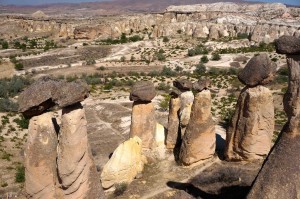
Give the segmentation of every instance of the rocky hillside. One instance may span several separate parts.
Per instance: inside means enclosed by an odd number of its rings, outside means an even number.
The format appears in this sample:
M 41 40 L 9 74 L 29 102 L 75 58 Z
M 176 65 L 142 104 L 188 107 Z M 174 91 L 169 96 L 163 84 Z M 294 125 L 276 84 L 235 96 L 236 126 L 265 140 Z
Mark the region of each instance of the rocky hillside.
M 254 42 L 264 42 L 268 43 L 273 41 L 282 35 L 286 35 L 299 37 L 300 33 L 300 25 L 299 21 L 300 15 L 300 8 L 287 7 L 281 3 L 265 4 L 247 4 L 225 3 L 216 3 L 212 4 L 202 4 L 179 6 L 169 6 L 163 13 L 149 14 L 124 15 L 109 17 L 99 17 L 75 19 L 57 18 L 38 19 L 30 17 L 10 16 L 5 17 L 1 24 L 3 28 L 0 33 L 9 38 L 9 31 L 4 31 L 12 26 L 16 29 L 34 34 L 41 34 L 43 33 L 56 38 L 93 39 L 99 39 L 116 38 L 120 37 L 122 33 L 131 34 L 139 34 L 144 37 L 152 37 L 173 36 L 178 34 L 182 34 L 198 38 L 208 38 L 213 40 L 217 40 L 223 37 L 236 37 L 240 35 L 247 36 Z

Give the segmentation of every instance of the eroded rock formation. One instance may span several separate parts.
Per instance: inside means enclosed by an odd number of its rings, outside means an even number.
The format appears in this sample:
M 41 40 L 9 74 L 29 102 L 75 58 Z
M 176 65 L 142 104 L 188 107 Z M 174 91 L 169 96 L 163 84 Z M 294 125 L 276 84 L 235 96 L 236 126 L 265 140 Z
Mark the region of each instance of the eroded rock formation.
M 203 160 L 209 158 L 213 156 L 215 152 L 216 142 L 215 128 L 215 124 L 212 118 L 211 109 L 211 95 L 209 90 L 204 90 L 198 93 L 195 97 L 192 108 L 191 115 L 189 122 L 187 126 L 186 131 L 182 139 L 182 144 L 180 149 L 179 160 L 183 165 L 189 165 L 198 161 Z
M 130 100 L 134 100 L 133 104 L 131 120 L 130 135 L 131 138 L 138 136 L 142 140 L 142 144 L 143 148 L 150 148 L 154 147 L 154 141 L 156 129 L 155 108 L 151 101 L 156 95 L 154 86 L 152 82 L 137 82 L 133 87 L 130 96 Z
M 291 198 L 299 198 L 300 176 L 300 158 L 299 154 L 300 132 L 299 120 L 300 110 L 299 102 L 300 74 L 300 39 L 293 37 L 281 37 L 276 43 L 276 49 L 278 53 L 286 54 L 289 71 L 289 84 L 288 89 L 284 97 L 284 107 L 288 117 L 288 121 L 282 130 L 281 134 L 279 135 L 278 139 L 264 163 L 257 177 L 247 198 L 250 199 L 260 198 L 264 199 Z
M 42 78 L 21 93 L 19 101 L 20 107 L 20 111 L 26 116 L 36 116 L 30 119 L 29 133 L 29 137 L 25 153 L 25 158 L 26 192 L 32 198 L 68 198 L 72 199 L 77 198 L 104 198 L 100 184 L 100 180 L 96 170 L 88 143 L 86 121 L 84 110 L 80 103 L 83 100 L 88 96 L 88 89 L 85 83 L 80 82 L 68 83 L 50 78 Z M 44 113 L 55 105 L 63 108 L 61 129 L 57 123 L 51 112 Z
M 171 149 L 173 149 L 175 146 L 176 145 L 180 130 L 179 127 L 180 121 L 179 117 L 180 105 L 181 107 L 180 99 L 179 97 L 180 93 L 171 93 L 171 97 L 172 96 L 169 102 L 169 107 L 168 124 L 168 128 L 166 140 L 166 148 Z
M 28 139 L 27 144 L 25 150 L 25 166 L 26 170 L 25 175 L 26 180 L 25 183 L 25 189 L 30 198 L 38 199 L 43 198 L 55 199 L 58 195 L 58 179 L 56 169 L 57 145 L 58 144 L 57 137 L 57 133 L 54 126 L 53 121 L 52 123 L 53 114 L 49 113 L 44 113 L 44 114 L 34 117 L 30 120 L 28 132 Z
M 263 54 L 252 58 L 238 76 L 239 78 L 246 86 L 241 92 L 237 103 L 235 112 L 227 130 L 226 140 L 225 157 L 228 160 L 243 160 L 260 159 L 267 155 L 271 147 L 274 128 L 274 107 L 272 94 L 270 90 L 262 85 L 263 85 L 269 82 L 273 79 L 276 67 L 272 62 L 267 55 Z
M 111 187 L 115 184 L 126 183 L 131 183 L 136 176 L 143 171 L 145 161 L 145 157 L 142 154 L 142 143 L 141 139 L 136 136 L 131 138 L 123 143 L 117 147 L 109 161 L 105 165 L 101 174 L 101 180 L 103 188 L 107 189 Z
M 87 132 L 87 123 L 83 107 L 79 104 L 76 104 L 62 109 L 62 117 L 60 133 L 59 138 L 58 155 L 57 162 L 58 174 L 61 181 L 62 189 L 64 193 L 65 198 L 99 198 L 100 188 L 100 182 L 92 156 L 88 141 Z

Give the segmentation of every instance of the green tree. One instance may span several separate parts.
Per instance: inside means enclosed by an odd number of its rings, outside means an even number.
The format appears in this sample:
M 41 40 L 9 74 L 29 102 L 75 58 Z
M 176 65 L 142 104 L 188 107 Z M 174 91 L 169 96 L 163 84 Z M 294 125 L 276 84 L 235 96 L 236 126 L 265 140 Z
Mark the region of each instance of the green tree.
M 200 63 L 205 63 L 209 62 L 209 60 L 207 56 L 205 55 L 203 56 L 202 56 L 200 60 L 202 62 Z

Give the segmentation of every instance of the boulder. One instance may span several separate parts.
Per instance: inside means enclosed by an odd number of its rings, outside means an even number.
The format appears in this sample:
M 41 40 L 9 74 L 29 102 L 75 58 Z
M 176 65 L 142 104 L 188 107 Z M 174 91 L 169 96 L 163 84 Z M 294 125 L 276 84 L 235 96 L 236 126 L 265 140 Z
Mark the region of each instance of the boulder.
M 181 91 L 188 91 L 192 89 L 193 85 L 191 81 L 186 79 L 178 79 L 173 82 L 173 86 L 177 88 Z
M 291 36 L 283 36 L 278 39 L 277 39 L 275 43 L 276 47 L 276 52 L 282 54 L 300 54 L 300 38 L 295 37 Z
M 259 85 L 263 85 L 267 84 L 271 81 L 272 81 L 275 76 L 276 70 L 276 64 L 272 61 L 270 59 L 268 55 L 264 53 L 254 57 L 247 63 L 243 70 L 242 69 L 238 75 L 238 79 L 244 84 L 248 86 L 253 87 Z
M 176 97 L 172 97 L 170 100 L 169 105 L 168 125 L 168 128 L 166 140 L 166 147 L 169 149 L 173 149 L 175 146 L 177 142 L 178 136 L 180 131 L 179 124 L 180 122 L 179 117 L 179 113 L 181 104 L 180 102 L 180 98 Z
M 130 100 L 133 101 L 146 102 L 150 102 L 156 95 L 156 93 L 155 88 L 153 83 L 149 81 L 142 81 L 135 83 L 132 88 L 132 90 L 130 94 Z
M 182 137 L 185 132 L 186 126 L 188 125 L 190 117 L 192 105 L 193 105 L 194 97 L 193 93 L 190 91 L 189 91 L 182 93 L 180 96 L 180 110 L 179 117 L 180 115 L 180 120 L 181 135 Z
M 107 189 L 111 187 L 116 184 L 125 183 L 131 183 L 136 176 L 143 171 L 145 160 L 144 156 L 142 156 L 142 140 L 136 136 L 133 137 L 118 146 L 116 150 L 114 151 L 112 156 L 108 162 L 105 165 L 101 174 L 101 181 L 103 188 Z
M 28 140 L 26 145 L 24 154 L 25 158 L 24 164 L 26 169 L 25 174 L 25 189 L 30 198 L 45 198 L 54 199 L 58 197 L 58 180 L 56 172 L 57 142 L 57 134 L 54 125 L 52 121 L 53 115 L 52 113 L 45 113 L 41 115 L 31 118 L 29 123 L 28 136 Z
M 61 108 L 80 102 L 87 98 L 89 94 L 89 87 L 85 82 L 78 80 L 74 82 L 67 82 L 55 79 L 51 77 L 46 76 L 39 79 L 23 91 L 20 95 L 18 99 L 19 105 L 19 112 L 22 112 L 26 117 L 30 117 L 35 116 L 41 114 L 53 106 L 57 105 Z
M 211 83 L 211 81 L 209 79 L 201 77 L 197 82 L 193 83 L 193 90 L 198 91 L 196 92 L 200 92 L 204 90 L 204 89 L 208 89 L 210 87 Z
M 206 159 L 210 158 L 214 155 L 216 146 L 215 124 L 212 118 L 211 109 L 211 94 L 209 90 L 204 90 L 196 95 L 192 108 L 190 120 L 187 126 L 186 131 L 182 139 L 182 144 L 180 149 L 179 160 L 182 164 L 187 165 Z
M 182 92 L 175 88 L 174 90 L 173 88 L 169 94 L 171 96 L 175 98 L 179 97 L 180 96 Z
M 226 139 L 225 158 L 228 160 L 244 160 L 261 159 L 265 157 L 269 152 L 272 145 L 272 140 L 274 128 L 274 107 L 272 93 L 268 88 L 262 86 L 258 86 L 253 88 L 244 88 L 240 95 L 237 103 L 235 112 L 230 123 L 229 127 L 227 131 Z
M 299 154 L 300 146 L 300 126 L 299 122 L 300 116 L 300 98 L 299 94 L 300 84 L 300 53 L 297 55 L 287 55 L 287 61 L 290 74 L 289 77 L 289 84 L 288 89 L 284 97 L 284 107 L 288 117 L 288 121 L 282 130 L 274 146 L 265 161 L 253 184 L 251 189 L 247 197 L 249 199 L 254 199 L 259 198 L 266 199 L 289 198 L 299 198 L 300 176 L 300 158 Z M 281 48 L 280 45 L 286 45 L 285 49 L 293 49 L 293 51 L 288 51 L 288 53 L 293 52 L 299 52 L 300 48 L 294 49 L 294 44 L 287 42 L 276 46 L 278 52 Z
M 152 102 L 146 103 L 138 102 L 134 102 L 133 105 L 131 118 L 130 137 L 132 138 L 136 136 L 138 136 L 142 141 L 142 147 L 145 148 L 152 148 L 154 144 L 154 141 L 156 129 L 155 108 Z
M 79 103 L 74 105 L 63 108 L 62 113 L 61 128 L 60 130 L 57 163 L 57 170 L 64 196 L 65 199 L 84 198 L 104 198 L 100 185 L 100 181 L 93 159 L 87 136 L 87 124 L 85 112 L 82 106 Z

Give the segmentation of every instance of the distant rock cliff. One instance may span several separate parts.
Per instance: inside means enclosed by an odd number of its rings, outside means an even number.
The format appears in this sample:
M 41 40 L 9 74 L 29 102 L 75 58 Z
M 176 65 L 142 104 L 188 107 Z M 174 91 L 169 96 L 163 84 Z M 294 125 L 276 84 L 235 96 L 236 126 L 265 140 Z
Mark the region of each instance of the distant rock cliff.
M 110 17 L 103 17 L 85 18 L 77 20 L 71 19 L 49 19 L 45 20 L 41 19 L 9 16 L 7 20 L 13 21 L 24 30 L 35 33 L 44 32 L 49 32 L 52 36 L 64 38 L 69 37 L 77 39 L 94 39 L 117 38 L 123 33 L 127 34 L 134 32 L 142 33 L 151 37 L 171 36 L 179 33 L 198 38 L 218 39 L 224 37 L 233 37 L 239 34 L 248 34 L 251 40 L 257 42 L 271 42 L 283 35 L 300 37 L 300 8 L 287 7 L 283 4 L 278 3 L 266 4 L 246 4 L 224 3 L 215 3 L 213 4 L 202 4 L 178 6 L 169 6 L 164 13 L 148 14 L 139 14 L 127 16 L 126 15 Z

